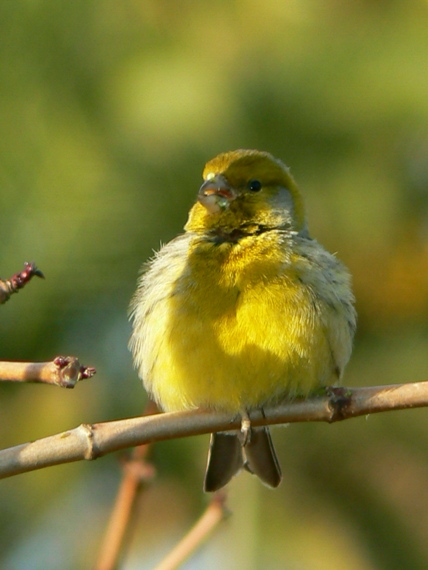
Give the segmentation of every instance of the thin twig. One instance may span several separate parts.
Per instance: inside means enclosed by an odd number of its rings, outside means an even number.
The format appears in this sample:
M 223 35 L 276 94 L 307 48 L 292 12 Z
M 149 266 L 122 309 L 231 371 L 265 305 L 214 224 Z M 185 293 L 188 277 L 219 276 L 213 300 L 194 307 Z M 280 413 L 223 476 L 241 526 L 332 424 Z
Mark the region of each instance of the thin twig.
M 23 271 L 14 274 L 10 279 L 4 280 L 0 279 L 0 304 L 5 303 L 13 293 L 17 293 L 22 288 L 31 280 L 33 276 L 44 278 L 43 274 L 36 266 L 33 262 L 25 262 Z
M 0 451 L 0 478 L 6 477 L 46 467 L 84 459 L 91 460 L 121 449 L 152 442 L 220 431 L 239 429 L 241 424 L 240 417 L 231 418 L 229 414 L 212 411 L 193 410 L 183 412 L 167 413 L 94 424 L 82 424 L 75 429 L 11 448 Z M 325 396 L 314 397 L 282 403 L 274 407 L 264 408 L 263 413 L 259 411 L 251 412 L 251 423 L 255 426 L 313 421 L 321 421 L 330 423 L 358 416 L 393 410 L 428 406 L 428 381 L 423 382 L 376 387 L 356 388 L 329 388 Z
M 4 361 L 0 362 L 0 381 L 23 382 L 35 382 L 49 384 L 67 388 L 73 388 L 80 380 L 92 377 L 96 372 L 95 368 L 82 366 L 77 358 L 73 356 L 57 356 L 53 361 L 49 362 L 36 363 L 24 362 L 12 362 Z
M 227 517 L 228 512 L 225 507 L 226 499 L 226 495 L 224 491 L 220 491 L 214 495 L 204 513 L 191 529 L 175 547 L 154 570 L 175 570 L 181 566 L 196 550 L 207 539 L 209 535 L 219 523 Z
M 129 530 L 133 512 L 136 505 L 136 499 L 139 493 L 144 486 L 152 481 L 155 475 L 155 470 L 152 464 L 146 462 L 147 455 L 149 451 L 150 447 L 148 444 L 135 447 L 130 458 L 125 461 L 123 467 L 123 476 L 110 517 L 97 560 L 93 570 L 113 570 L 118 567 L 118 562 L 123 549 L 126 535 Z M 154 412 L 154 403 L 148 408 Z
M 136 497 L 144 484 L 151 481 L 154 477 L 155 471 L 152 465 L 145 462 L 145 458 L 149 447 L 148 445 L 143 445 L 135 448 L 131 458 L 124 466 L 124 476 L 122 480 L 117 494 L 116 499 L 104 537 L 97 561 L 94 566 L 94 570 L 114 570 L 117 566 L 123 548 L 125 536 L 129 528 L 132 517 L 132 513 L 136 503 Z

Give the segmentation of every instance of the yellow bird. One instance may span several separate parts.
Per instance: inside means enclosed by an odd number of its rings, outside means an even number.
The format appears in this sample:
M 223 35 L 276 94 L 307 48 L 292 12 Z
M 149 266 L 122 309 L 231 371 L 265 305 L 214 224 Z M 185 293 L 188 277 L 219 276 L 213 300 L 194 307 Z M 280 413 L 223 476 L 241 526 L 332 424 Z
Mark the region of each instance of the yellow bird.
M 268 153 L 255 150 L 238 150 L 221 154 L 207 163 L 203 172 L 203 182 L 182 234 L 163 247 L 143 272 L 131 305 L 133 328 L 130 344 L 136 366 L 148 392 L 164 411 L 174 411 L 202 408 L 242 415 L 243 432 L 212 433 L 204 491 L 213 491 L 223 487 L 243 466 L 273 488 L 281 482 L 281 472 L 267 428 L 249 429 L 248 412 L 287 398 L 305 395 L 322 386 L 338 383 L 351 353 L 356 317 L 349 273 L 342 263 L 309 236 L 302 197 L 287 167 Z

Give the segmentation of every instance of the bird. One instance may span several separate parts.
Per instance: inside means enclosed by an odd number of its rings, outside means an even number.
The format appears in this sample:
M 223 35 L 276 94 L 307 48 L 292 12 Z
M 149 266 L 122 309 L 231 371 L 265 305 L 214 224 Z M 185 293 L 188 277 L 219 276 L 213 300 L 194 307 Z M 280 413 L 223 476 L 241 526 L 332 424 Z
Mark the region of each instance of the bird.
M 129 345 L 135 365 L 149 395 L 163 411 L 179 411 L 199 408 L 228 413 L 242 419 L 242 430 L 212 433 L 203 490 L 209 493 L 221 489 L 243 468 L 256 475 L 267 487 L 276 488 L 283 477 L 268 427 L 251 427 L 250 412 L 300 397 L 306 397 L 317 389 L 339 383 L 351 354 L 356 323 L 355 301 L 348 269 L 309 234 L 303 197 L 286 165 L 267 152 L 249 149 L 239 149 L 220 154 L 208 162 L 203 171 L 203 181 L 182 233 L 164 246 L 144 265 L 130 307 L 132 330 Z

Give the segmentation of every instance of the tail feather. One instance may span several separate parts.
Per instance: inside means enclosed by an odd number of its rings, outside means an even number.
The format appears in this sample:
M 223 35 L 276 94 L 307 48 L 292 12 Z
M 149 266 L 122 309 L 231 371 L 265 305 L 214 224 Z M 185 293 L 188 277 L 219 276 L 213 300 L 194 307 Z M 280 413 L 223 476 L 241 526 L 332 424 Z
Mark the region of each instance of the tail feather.
M 242 447 L 237 435 L 233 433 L 227 433 L 219 432 L 211 434 L 210 446 L 209 450 L 207 467 L 205 476 L 204 487 L 204 492 L 213 492 L 225 486 L 230 480 L 244 465 Z
M 239 433 L 228 433 L 220 432 L 211 434 L 211 439 L 204 485 L 204 492 L 212 492 L 224 487 L 243 466 L 250 472 L 258 476 L 262 482 L 271 487 L 277 487 L 280 483 L 282 478 L 281 469 L 275 451 L 268 427 L 252 428 L 249 440 L 243 448 Z
M 245 467 L 252 473 L 258 476 L 263 483 L 273 488 L 278 487 L 282 479 L 282 475 L 280 465 L 274 448 L 269 429 L 266 426 L 261 428 L 252 428 L 250 439 L 244 448 L 246 460 Z

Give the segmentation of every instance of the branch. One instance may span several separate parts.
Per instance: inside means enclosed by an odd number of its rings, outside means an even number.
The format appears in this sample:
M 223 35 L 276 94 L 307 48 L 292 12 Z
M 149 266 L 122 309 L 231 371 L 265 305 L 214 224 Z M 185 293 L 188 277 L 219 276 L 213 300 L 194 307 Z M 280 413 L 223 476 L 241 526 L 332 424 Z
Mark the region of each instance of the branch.
M 95 368 L 82 366 L 77 358 L 73 356 L 58 356 L 51 362 L 36 363 L 22 362 L 10 362 L 6 361 L 0 362 L 0 381 L 25 382 L 36 382 L 56 385 L 62 387 L 69 388 L 73 388 L 78 381 L 92 377 L 96 372 Z
M 13 293 L 17 293 L 22 288 L 31 280 L 33 276 L 37 276 L 41 278 L 45 278 L 43 274 L 36 266 L 33 261 L 32 263 L 24 262 L 24 270 L 13 275 L 10 279 L 6 280 L 0 279 L 0 304 L 5 303 Z
M 119 567 L 119 558 L 124 548 L 125 538 L 132 526 L 132 517 L 136 508 L 138 493 L 152 481 L 155 475 L 155 467 L 146 460 L 150 449 L 149 444 L 135 447 L 130 457 L 123 462 L 123 475 L 110 518 L 95 565 L 93 570 L 113 570 Z M 146 408 L 146 413 L 155 413 L 156 405 L 150 400 Z
M 219 523 L 227 517 L 228 513 L 226 506 L 226 494 L 220 491 L 214 494 L 204 513 L 190 530 L 174 548 L 154 570 L 175 570 L 181 566 L 196 550 L 207 539 L 209 535 Z
M 168 439 L 172 439 L 213 432 L 240 429 L 241 421 L 239 417 L 231 418 L 228 414 L 212 411 L 193 410 L 189 411 L 159 414 L 95 424 L 83 424 L 72 430 L 0 451 L 0 479 L 41 468 L 84 459 L 91 460 L 125 448 Z M 393 410 L 428 406 L 428 381 L 423 382 L 376 387 L 356 388 L 327 388 L 327 395 L 291 401 L 259 411 L 251 412 L 251 423 L 255 426 L 312 421 L 322 421 L 330 423 L 358 416 Z
M 145 461 L 149 446 L 144 445 L 135 447 L 131 457 L 127 459 L 123 467 L 124 473 L 101 547 L 99 555 L 93 570 L 113 570 L 118 567 L 119 557 L 123 548 L 126 534 L 130 530 L 132 515 L 136 505 L 136 499 L 140 490 L 144 485 L 149 484 L 155 475 L 155 470 L 153 466 Z

